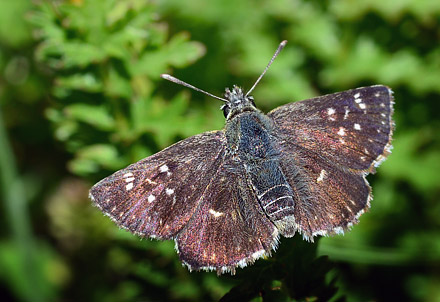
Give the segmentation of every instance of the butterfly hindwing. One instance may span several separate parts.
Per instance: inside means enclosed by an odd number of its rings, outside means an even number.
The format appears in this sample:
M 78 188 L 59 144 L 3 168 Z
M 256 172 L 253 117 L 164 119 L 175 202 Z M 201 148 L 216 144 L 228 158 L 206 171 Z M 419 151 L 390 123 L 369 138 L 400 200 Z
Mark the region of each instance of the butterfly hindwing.
M 297 227 L 306 239 L 313 240 L 313 236 L 341 233 L 355 223 L 357 223 L 358 217 L 369 207 L 369 203 L 371 190 L 364 176 L 342 170 L 330 162 L 324 160 L 315 154 L 306 151 L 296 146 L 290 146 L 289 152 L 295 151 L 296 157 L 291 157 L 288 155 L 281 155 L 281 167 L 290 185 L 293 189 L 295 204 L 294 216 Z
M 218 169 L 207 189 L 202 196 L 196 213 L 186 226 L 178 235 L 176 241 L 176 247 L 182 260 L 191 269 L 217 270 L 219 274 L 227 271 L 234 272 L 236 266 L 243 267 L 261 257 L 270 254 L 271 250 L 276 248 L 278 240 L 278 232 L 274 225 L 267 217 L 258 203 L 256 195 L 246 180 L 244 167 L 240 160 L 227 156 L 227 158 Z
M 179 142 L 151 156 L 120 170 L 96 184 L 90 191 L 90 196 L 96 206 L 120 226 L 134 233 L 147 237 L 155 237 L 163 239 L 173 238 L 186 224 L 195 212 L 207 187 L 224 159 L 226 140 L 223 131 L 215 131 L 194 136 Z
M 327 160 L 337 164 L 340 168 L 355 171 L 361 174 L 365 172 L 374 172 L 374 168 L 390 153 L 390 143 L 393 127 L 393 122 L 391 118 L 393 111 L 393 99 L 391 90 L 386 86 L 374 86 L 359 88 L 322 96 L 307 100 L 280 106 L 267 114 L 274 121 L 276 135 L 283 141 L 298 145 L 309 152 L 318 153 Z

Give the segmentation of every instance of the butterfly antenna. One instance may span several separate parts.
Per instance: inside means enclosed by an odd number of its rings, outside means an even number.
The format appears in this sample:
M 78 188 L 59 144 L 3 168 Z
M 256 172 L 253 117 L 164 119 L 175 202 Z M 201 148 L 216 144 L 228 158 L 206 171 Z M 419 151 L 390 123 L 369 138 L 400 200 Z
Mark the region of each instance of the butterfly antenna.
M 161 76 L 162 78 L 170 81 L 175 83 L 186 87 L 202 93 L 211 97 L 215 98 L 224 102 L 228 102 L 227 100 L 220 97 L 214 95 L 203 90 L 193 86 L 174 77 L 170 75 L 166 74 L 161 74 Z
M 265 74 L 275 59 L 286 45 L 287 44 L 287 40 L 283 40 L 279 45 L 275 53 L 262 73 L 251 88 L 246 94 L 245 96 L 247 97 L 254 89 Z

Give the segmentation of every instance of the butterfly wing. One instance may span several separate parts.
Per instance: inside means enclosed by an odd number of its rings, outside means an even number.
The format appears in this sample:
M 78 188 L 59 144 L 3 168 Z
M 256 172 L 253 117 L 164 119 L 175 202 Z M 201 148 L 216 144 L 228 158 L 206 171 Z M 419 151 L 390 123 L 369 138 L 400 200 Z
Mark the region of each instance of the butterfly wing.
M 278 241 L 278 231 L 274 225 L 266 216 L 257 201 L 257 197 L 244 176 L 246 172 L 242 163 L 237 159 L 228 156 L 217 171 L 209 187 L 204 194 L 198 210 L 188 224 L 178 235 L 176 241 L 176 247 L 183 262 L 191 269 L 215 270 L 219 273 L 229 272 L 234 273 L 237 266 L 243 267 L 259 258 L 270 254 L 271 250 L 276 248 Z
M 374 86 L 354 89 L 281 106 L 268 113 L 275 123 L 277 133 L 282 140 L 286 140 L 288 144 L 294 144 L 314 153 L 318 152 L 325 158 L 342 168 L 358 173 L 373 172 L 375 167 L 389 154 L 391 145 L 390 140 L 393 128 L 393 123 L 391 118 L 393 111 L 393 100 L 391 90 L 386 86 Z
M 311 239 L 316 235 L 324 235 L 328 233 L 339 233 L 357 221 L 358 217 L 368 208 L 371 197 L 371 190 L 364 176 L 373 171 L 390 152 L 393 123 L 391 118 L 393 110 L 393 100 L 390 89 L 384 86 L 371 86 L 328 95 L 282 106 L 267 114 L 273 121 L 275 135 L 281 150 L 281 163 L 283 171 L 296 194 L 295 218 L 305 238 Z
M 142 236 L 163 239 L 173 238 L 188 222 L 195 212 L 205 191 L 224 159 L 226 140 L 223 130 L 201 134 L 185 139 L 155 154 L 114 173 L 93 186 L 90 191 L 90 197 L 94 204 L 121 227 Z
M 305 239 L 312 240 L 314 236 L 341 233 L 352 225 L 358 221 L 358 217 L 368 208 L 371 197 L 371 190 L 365 178 L 365 176 L 344 171 L 330 162 L 324 160 L 318 156 L 303 149 L 291 146 L 289 152 L 295 151 L 295 158 L 283 155 L 280 164 L 288 182 L 293 189 L 295 203 L 294 216 L 297 227 Z
M 94 203 L 108 216 L 120 226 L 140 236 L 176 240 L 176 248 L 182 261 L 192 270 L 215 270 L 219 273 L 230 272 L 234 273 L 237 266 L 243 267 L 261 257 L 267 255 L 276 247 L 278 240 L 278 231 L 262 211 L 252 190 L 247 182 L 243 165 L 227 153 L 225 136 L 223 130 L 194 136 L 173 145 L 154 155 L 144 159 L 119 171 L 97 183 L 90 191 L 90 196 Z

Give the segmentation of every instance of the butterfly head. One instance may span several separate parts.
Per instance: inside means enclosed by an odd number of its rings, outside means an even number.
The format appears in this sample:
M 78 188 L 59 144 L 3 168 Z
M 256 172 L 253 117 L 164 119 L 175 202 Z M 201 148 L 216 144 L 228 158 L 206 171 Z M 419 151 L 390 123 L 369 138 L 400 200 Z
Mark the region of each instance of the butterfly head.
M 227 119 L 239 112 L 248 111 L 255 111 L 256 109 L 253 97 L 243 93 L 242 89 L 234 85 L 232 90 L 226 88 L 225 96 L 226 102 L 221 108 L 223 111 L 224 115 Z

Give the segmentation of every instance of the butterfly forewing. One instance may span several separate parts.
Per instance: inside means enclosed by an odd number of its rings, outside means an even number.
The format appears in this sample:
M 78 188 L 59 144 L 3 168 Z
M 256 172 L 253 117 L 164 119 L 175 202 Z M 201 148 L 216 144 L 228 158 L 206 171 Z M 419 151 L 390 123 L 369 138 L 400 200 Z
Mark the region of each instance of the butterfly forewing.
M 226 144 L 224 133 L 219 131 L 200 134 L 181 141 L 152 156 L 146 158 L 119 171 L 97 183 L 90 191 L 90 197 L 99 208 L 119 225 L 134 233 L 144 236 L 163 238 L 172 238 L 180 231 L 194 214 L 205 191 L 222 162 L 224 157 Z
M 384 86 L 372 86 L 331 94 L 281 106 L 270 112 L 268 116 L 272 118 L 276 126 L 275 134 L 280 140 L 290 144 L 296 144 L 313 153 L 317 153 L 328 161 L 336 164 L 341 168 L 362 173 L 366 171 L 374 171 L 374 166 L 378 165 L 389 153 L 391 136 L 393 128 L 393 123 L 391 118 L 393 101 L 391 90 Z

